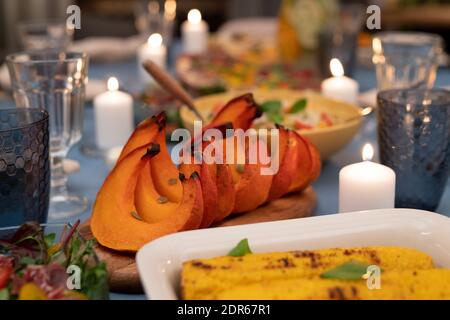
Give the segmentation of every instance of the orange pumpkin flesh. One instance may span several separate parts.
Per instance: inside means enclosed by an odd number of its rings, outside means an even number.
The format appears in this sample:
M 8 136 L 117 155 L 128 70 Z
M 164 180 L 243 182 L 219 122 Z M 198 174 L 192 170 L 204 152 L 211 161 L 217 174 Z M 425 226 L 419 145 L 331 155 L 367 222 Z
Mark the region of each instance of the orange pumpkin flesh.
M 297 162 L 298 150 L 296 140 L 292 132 L 287 130 L 283 127 L 279 126 L 279 150 L 280 148 L 279 157 L 279 163 L 280 163 L 278 172 L 274 175 L 268 199 L 270 201 L 281 197 L 289 192 L 289 189 L 297 173 Z
M 141 147 L 148 146 L 155 138 L 158 132 L 162 130 L 165 126 L 166 122 L 166 117 L 164 113 L 159 114 L 151 117 L 141 122 L 130 137 L 123 149 L 119 158 L 118 161 L 119 162 L 125 157 L 133 151 Z
M 295 131 L 291 131 L 292 136 L 297 149 L 297 161 L 296 172 L 293 180 L 289 188 L 289 192 L 297 192 L 303 190 L 309 183 L 311 179 L 312 167 L 312 160 L 308 142 L 304 139 Z
M 160 130 L 156 136 L 155 143 L 160 144 L 160 153 L 150 159 L 150 171 L 154 186 L 158 194 L 172 202 L 181 202 L 182 191 L 181 184 L 178 178 L 179 176 L 179 171 L 171 159 L 171 157 L 166 145 L 165 130 Z
M 137 219 L 132 213 L 135 209 L 134 204 L 135 197 L 134 195 L 138 174 L 149 160 L 146 156 L 147 149 L 143 147 L 132 152 L 118 163 L 105 181 L 97 196 L 92 215 L 91 226 L 93 234 L 100 244 L 109 248 L 120 251 L 136 251 L 146 243 L 170 233 L 198 228 L 201 222 L 203 214 L 203 201 L 201 193 L 201 188 L 198 177 L 194 175 L 182 181 L 183 191 L 183 198 L 179 205 L 170 216 L 158 222 L 150 223 Z
M 218 194 L 217 207 L 217 212 L 216 217 L 214 222 L 216 223 L 221 221 L 227 217 L 232 213 L 235 203 L 235 199 L 236 195 L 234 187 L 233 180 L 230 168 L 228 164 L 218 164 L 216 167 L 216 182 Z
M 253 120 L 261 116 L 262 112 L 259 106 L 256 104 L 252 94 L 245 94 L 231 100 L 219 110 L 207 127 L 207 128 L 216 127 L 227 123 L 231 123 L 234 128 L 239 128 L 245 130 L 251 127 Z
M 260 158 L 257 159 L 257 163 L 253 164 L 249 164 L 249 155 L 248 153 L 251 148 L 249 141 L 246 141 L 244 146 L 235 143 L 235 152 L 236 164 L 230 165 L 235 191 L 235 201 L 233 213 L 238 213 L 250 211 L 255 209 L 263 204 L 267 201 L 273 177 L 273 175 L 261 175 L 261 169 L 267 166 L 260 163 Z M 237 154 L 244 153 L 245 157 L 245 164 L 241 164 L 237 163 Z
M 179 202 L 171 202 L 156 191 L 150 170 L 150 162 L 147 162 L 140 173 L 135 191 L 135 204 L 138 215 L 145 221 L 149 223 L 159 222 L 171 216 L 178 207 Z

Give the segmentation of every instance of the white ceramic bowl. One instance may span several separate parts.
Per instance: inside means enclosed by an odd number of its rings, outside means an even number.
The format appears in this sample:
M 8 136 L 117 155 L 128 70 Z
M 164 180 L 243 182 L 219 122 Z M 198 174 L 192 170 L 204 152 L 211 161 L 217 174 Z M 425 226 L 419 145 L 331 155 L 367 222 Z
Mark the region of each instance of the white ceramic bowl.
M 184 261 L 199 258 L 207 258 L 226 255 L 233 246 L 244 238 L 248 238 L 252 251 L 257 252 L 268 252 L 343 247 L 351 247 L 375 245 L 400 246 L 418 249 L 432 256 L 437 266 L 450 268 L 450 218 L 431 212 L 409 209 L 383 209 L 379 210 L 322 216 L 275 222 L 246 225 L 235 227 L 226 227 L 184 232 L 163 237 L 144 246 L 137 254 L 137 264 L 141 280 L 148 299 L 178 299 L 178 294 L 181 268 Z

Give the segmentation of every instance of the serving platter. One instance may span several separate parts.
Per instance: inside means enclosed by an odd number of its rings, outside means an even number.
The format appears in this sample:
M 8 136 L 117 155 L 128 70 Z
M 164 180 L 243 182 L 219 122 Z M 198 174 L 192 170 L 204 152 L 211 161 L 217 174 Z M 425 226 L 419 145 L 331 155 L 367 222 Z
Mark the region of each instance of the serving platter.
M 375 245 L 400 246 L 418 249 L 430 255 L 434 260 L 436 266 L 450 268 L 450 218 L 431 212 L 409 209 L 381 209 L 378 210 L 321 216 L 285 221 L 272 222 L 215 229 L 209 229 L 186 232 L 163 237 L 148 244 L 138 251 L 136 258 L 139 272 L 146 295 L 150 299 L 174 300 L 178 298 L 181 266 L 184 261 L 199 258 L 209 258 L 224 255 L 238 242 L 244 238 L 248 238 L 251 248 L 255 252 L 269 252 L 314 249 L 338 247 L 351 247 Z
M 309 187 L 302 192 L 294 194 L 278 199 L 247 213 L 233 216 L 218 224 L 214 225 L 214 230 L 220 227 L 241 225 L 283 220 L 307 217 L 312 215 L 317 203 L 317 197 L 315 192 L 312 187 Z M 106 262 L 109 274 L 111 290 L 116 292 L 137 293 L 142 293 L 142 287 L 136 264 L 135 255 L 130 253 L 123 253 L 111 250 L 100 245 L 96 245 L 95 250 L 100 259 Z M 93 238 L 88 219 L 81 227 L 80 233 L 88 239 Z

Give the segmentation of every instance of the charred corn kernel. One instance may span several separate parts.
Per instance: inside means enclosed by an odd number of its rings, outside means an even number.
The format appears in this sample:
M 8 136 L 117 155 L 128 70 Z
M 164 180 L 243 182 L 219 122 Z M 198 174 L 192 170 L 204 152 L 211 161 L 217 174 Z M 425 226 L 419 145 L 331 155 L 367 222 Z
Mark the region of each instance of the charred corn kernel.
M 212 299 L 220 292 L 230 289 L 237 285 L 245 285 L 254 283 L 285 279 L 311 278 L 316 277 L 325 271 L 349 261 L 354 260 L 364 263 L 377 265 L 384 270 L 405 270 L 430 269 L 434 267 L 431 257 L 414 249 L 395 247 L 368 247 L 364 248 L 347 248 L 327 249 L 312 251 L 299 251 L 280 253 L 253 254 L 242 257 L 221 257 L 209 259 L 195 260 L 184 263 L 182 273 L 181 285 L 183 299 L 202 299 L 206 296 Z
M 334 280 L 317 278 L 309 279 L 300 279 L 278 280 L 256 283 L 245 285 L 241 285 L 225 290 L 216 295 L 215 298 L 231 300 L 240 299 L 253 299 L 257 300 L 262 299 L 272 300 L 277 299 L 293 299 L 300 300 L 313 299 L 326 300 L 330 299 L 337 300 L 357 300 L 361 299 L 366 300 L 378 300 L 387 299 L 404 300 L 431 299 L 433 300 L 450 299 L 450 269 L 431 269 L 427 270 L 421 270 L 397 271 L 383 272 L 381 276 L 381 285 L 379 289 L 369 289 L 365 280 L 355 281 Z M 204 299 L 209 299 L 213 296 L 203 296 Z
M 47 297 L 44 291 L 34 283 L 26 283 L 20 288 L 18 299 L 21 300 L 45 300 L 48 298 Z

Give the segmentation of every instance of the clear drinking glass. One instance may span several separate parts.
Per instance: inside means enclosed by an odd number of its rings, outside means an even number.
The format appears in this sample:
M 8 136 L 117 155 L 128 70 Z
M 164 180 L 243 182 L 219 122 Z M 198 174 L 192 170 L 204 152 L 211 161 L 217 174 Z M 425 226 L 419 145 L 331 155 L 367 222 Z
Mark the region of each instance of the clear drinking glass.
M 49 204 L 50 180 L 49 149 L 49 117 L 47 112 L 41 109 L 31 108 L 15 108 L 13 109 L 0 109 L 0 227 L 18 225 L 28 221 L 46 222 Z
M 396 207 L 424 209 L 434 211 L 438 206 L 446 185 L 450 170 L 450 91 L 438 89 L 395 89 L 379 92 L 378 97 L 378 106 L 377 110 L 378 124 L 378 135 L 380 150 L 380 162 L 390 167 L 395 171 L 397 177 L 396 192 Z
M 153 0 L 150 1 L 146 0 L 141 0 L 136 3 L 134 13 L 135 11 L 135 24 L 137 29 L 145 40 L 153 33 L 158 33 L 162 35 L 164 44 L 168 47 L 171 45 L 173 38 L 176 14 L 176 7 L 177 5 L 175 0 L 165 0 L 163 8 L 160 8 L 159 1 Z
M 67 27 L 66 21 L 48 21 L 44 22 L 23 22 L 19 23 L 19 33 L 22 44 L 25 51 L 44 50 L 50 50 L 65 51 L 71 43 L 73 38 L 74 30 Z
M 344 4 L 340 6 L 339 14 L 334 19 L 330 19 L 319 34 L 319 47 L 320 69 L 323 78 L 327 78 L 331 76 L 329 65 L 331 59 L 336 58 L 342 63 L 346 75 L 351 76 L 353 75 L 356 58 L 357 44 L 358 36 L 363 24 L 365 17 L 365 5 L 353 3 L 351 4 Z
M 373 40 L 373 63 L 375 64 L 378 88 L 380 90 L 399 88 L 431 88 L 435 81 L 438 64 L 438 60 L 443 51 L 443 39 L 438 35 L 425 33 L 411 32 L 383 32 L 377 34 Z
M 81 139 L 83 124 L 85 92 L 85 84 L 87 77 L 88 60 L 86 55 L 82 53 L 60 52 L 40 52 L 14 54 L 7 57 L 7 64 L 9 69 L 14 97 L 17 107 L 34 107 L 46 109 L 49 115 L 51 170 L 51 192 L 49 217 L 55 219 L 65 218 L 84 212 L 87 206 L 87 199 L 68 193 L 66 183 L 68 178 L 64 172 L 62 162 L 71 147 Z

